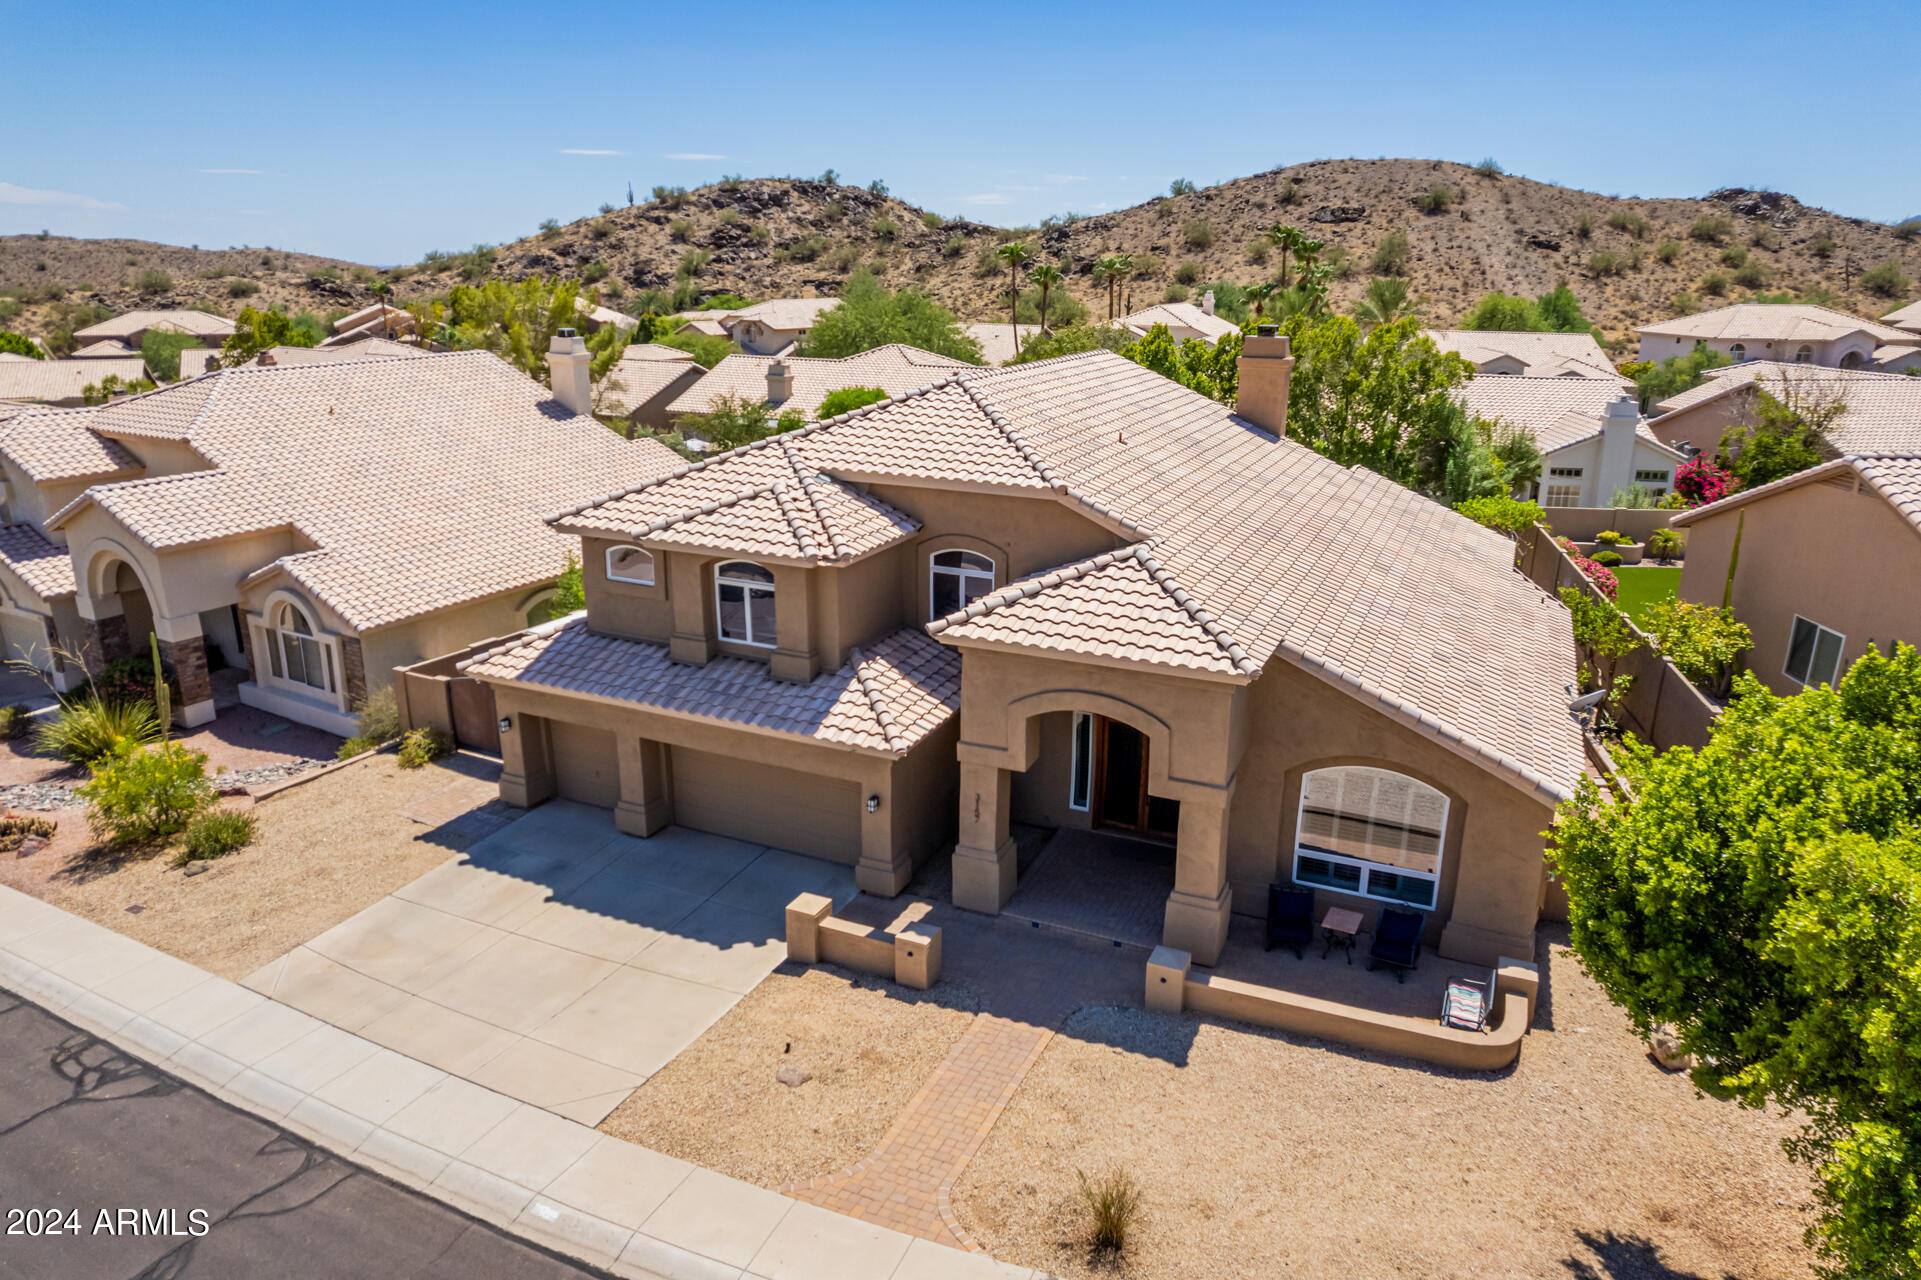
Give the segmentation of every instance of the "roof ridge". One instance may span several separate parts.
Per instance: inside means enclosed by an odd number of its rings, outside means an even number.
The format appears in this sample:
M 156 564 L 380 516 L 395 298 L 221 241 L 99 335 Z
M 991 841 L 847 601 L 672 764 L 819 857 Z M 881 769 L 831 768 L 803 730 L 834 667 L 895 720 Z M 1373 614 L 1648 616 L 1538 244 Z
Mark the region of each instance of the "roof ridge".
M 830 516 L 816 492 L 819 479 L 807 475 L 791 442 L 782 441 L 782 451 L 800 486 L 802 493 L 824 532 L 833 558 L 840 559 L 848 557 L 850 553 L 835 520 Z
M 770 485 L 749 486 L 723 497 L 683 509 L 671 515 L 658 518 L 641 527 L 634 537 L 641 538 L 759 497 L 767 496 L 779 488 L 777 483 Z
M 1151 549 L 1160 539 L 1139 545 L 1136 558 L 1143 568 L 1168 597 L 1185 612 L 1210 638 L 1238 671 L 1251 676 L 1259 674 L 1263 668 L 1249 657 L 1239 641 L 1234 639 L 1226 630 L 1179 582 L 1152 553 Z
M 865 670 L 866 656 L 860 646 L 851 646 L 848 654 L 855 679 L 890 750 L 898 754 L 904 753 L 909 745 L 898 732 L 896 722 L 875 681 Z
M 803 554 L 816 558 L 821 558 L 821 552 L 797 510 L 795 501 L 789 494 L 786 482 L 777 480 L 769 489 Z
M 957 377 L 960 386 L 979 409 L 1016 450 L 1049 488 L 1129 531 L 1148 535 L 1150 531 L 1131 518 L 1095 500 L 1060 476 L 1014 426 L 975 389 L 966 377 Z
M 958 610 L 929 622 L 925 628 L 929 634 L 938 635 L 950 626 L 979 617 L 1015 600 L 1029 598 L 1060 584 L 1078 580 L 1135 554 L 1142 543 L 1105 552 L 1015 581 L 975 599 Z

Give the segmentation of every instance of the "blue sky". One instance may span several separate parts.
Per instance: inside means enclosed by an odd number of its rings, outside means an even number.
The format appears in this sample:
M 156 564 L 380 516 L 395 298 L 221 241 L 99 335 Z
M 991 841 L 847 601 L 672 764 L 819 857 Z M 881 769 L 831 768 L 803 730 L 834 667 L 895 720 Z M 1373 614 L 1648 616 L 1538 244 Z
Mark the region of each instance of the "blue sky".
M 942 213 L 1012 226 L 1052 213 L 1126 207 L 1184 176 L 1202 185 L 1284 164 L 1329 157 L 1496 158 L 1512 172 L 1614 195 L 1690 196 L 1728 185 L 1776 188 L 1844 214 L 1888 221 L 1921 213 L 1921 147 L 1900 121 L 1921 82 L 1913 31 L 1883 40 L 1801 3 L 1552 5 L 1364 3 L 1185 6 L 1177 4 L 641 5 L 362 3 L 162 6 L 94 0 L 85 7 L 0 0 L 12 123 L 0 148 L 0 231 L 135 237 L 208 247 L 270 244 L 383 265 L 531 233 L 542 218 L 572 219 L 660 183 L 695 186 L 727 173 L 817 175 L 831 165 L 849 182 L 883 178 L 897 196 Z

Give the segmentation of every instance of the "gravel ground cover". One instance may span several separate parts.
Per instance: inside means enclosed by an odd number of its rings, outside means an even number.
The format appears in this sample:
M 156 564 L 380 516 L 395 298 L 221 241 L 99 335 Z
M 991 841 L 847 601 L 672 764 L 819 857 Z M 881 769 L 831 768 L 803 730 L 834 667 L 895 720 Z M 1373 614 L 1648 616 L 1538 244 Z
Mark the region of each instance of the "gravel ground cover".
M 1157 1015 L 1138 1008 L 1091 1008 L 1068 1018 L 955 1188 L 958 1218 L 996 1258 L 1070 1277 L 1483 1276 L 1682 1280 L 1808 1278 L 1811 1255 L 1801 1244 L 1809 1182 L 1779 1149 L 1795 1120 L 1711 1100 L 1657 1066 L 1560 942 L 1546 948 L 1551 998 L 1511 1072 L 1455 1073 L 1223 1021 Z M 1144 1187 L 1143 1215 L 1121 1260 L 1093 1256 L 1074 1171 L 1096 1174 L 1120 1165 Z
M 804 967 L 787 964 L 776 970 L 708 1031 L 626 1099 L 599 1125 L 601 1131 L 774 1190 L 846 1166 L 867 1155 L 972 1021 L 974 1002 L 967 992 L 942 984 L 924 993 L 832 966 Z M 777 1075 L 783 1068 L 796 1068 L 810 1077 L 798 1085 L 783 1084 Z

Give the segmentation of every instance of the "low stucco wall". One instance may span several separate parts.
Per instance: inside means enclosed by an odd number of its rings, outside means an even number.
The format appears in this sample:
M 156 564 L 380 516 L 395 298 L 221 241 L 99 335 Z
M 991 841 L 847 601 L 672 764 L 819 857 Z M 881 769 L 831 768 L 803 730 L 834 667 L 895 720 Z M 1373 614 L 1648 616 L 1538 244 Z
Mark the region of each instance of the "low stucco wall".
M 1655 529 L 1665 528 L 1677 512 L 1657 509 L 1579 507 L 1545 507 L 1544 523 L 1550 527 L 1556 536 L 1565 537 L 1577 542 L 1590 542 L 1602 531 L 1617 531 L 1637 542 L 1644 542 Z
M 831 963 L 885 977 L 910 988 L 926 990 L 938 980 L 942 961 L 942 932 L 938 927 L 920 923 L 893 933 L 834 917 L 832 901 L 821 894 L 801 893 L 785 909 L 787 958 L 798 963 Z

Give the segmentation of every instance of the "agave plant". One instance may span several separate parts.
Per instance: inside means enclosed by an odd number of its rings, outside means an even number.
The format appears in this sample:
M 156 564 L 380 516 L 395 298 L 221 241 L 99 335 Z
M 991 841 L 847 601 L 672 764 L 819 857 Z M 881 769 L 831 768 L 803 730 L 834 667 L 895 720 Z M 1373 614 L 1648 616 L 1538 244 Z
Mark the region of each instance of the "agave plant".
M 103 701 L 91 692 L 63 702 L 57 712 L 41 721 L 34 730 L 33 747 L 39 753 L 54 755 L 74 763 L 90 765 L 112 753 L 121 744 L 145 745 L 161 740 L 164 728 L 152 703 L 145 700 Z

